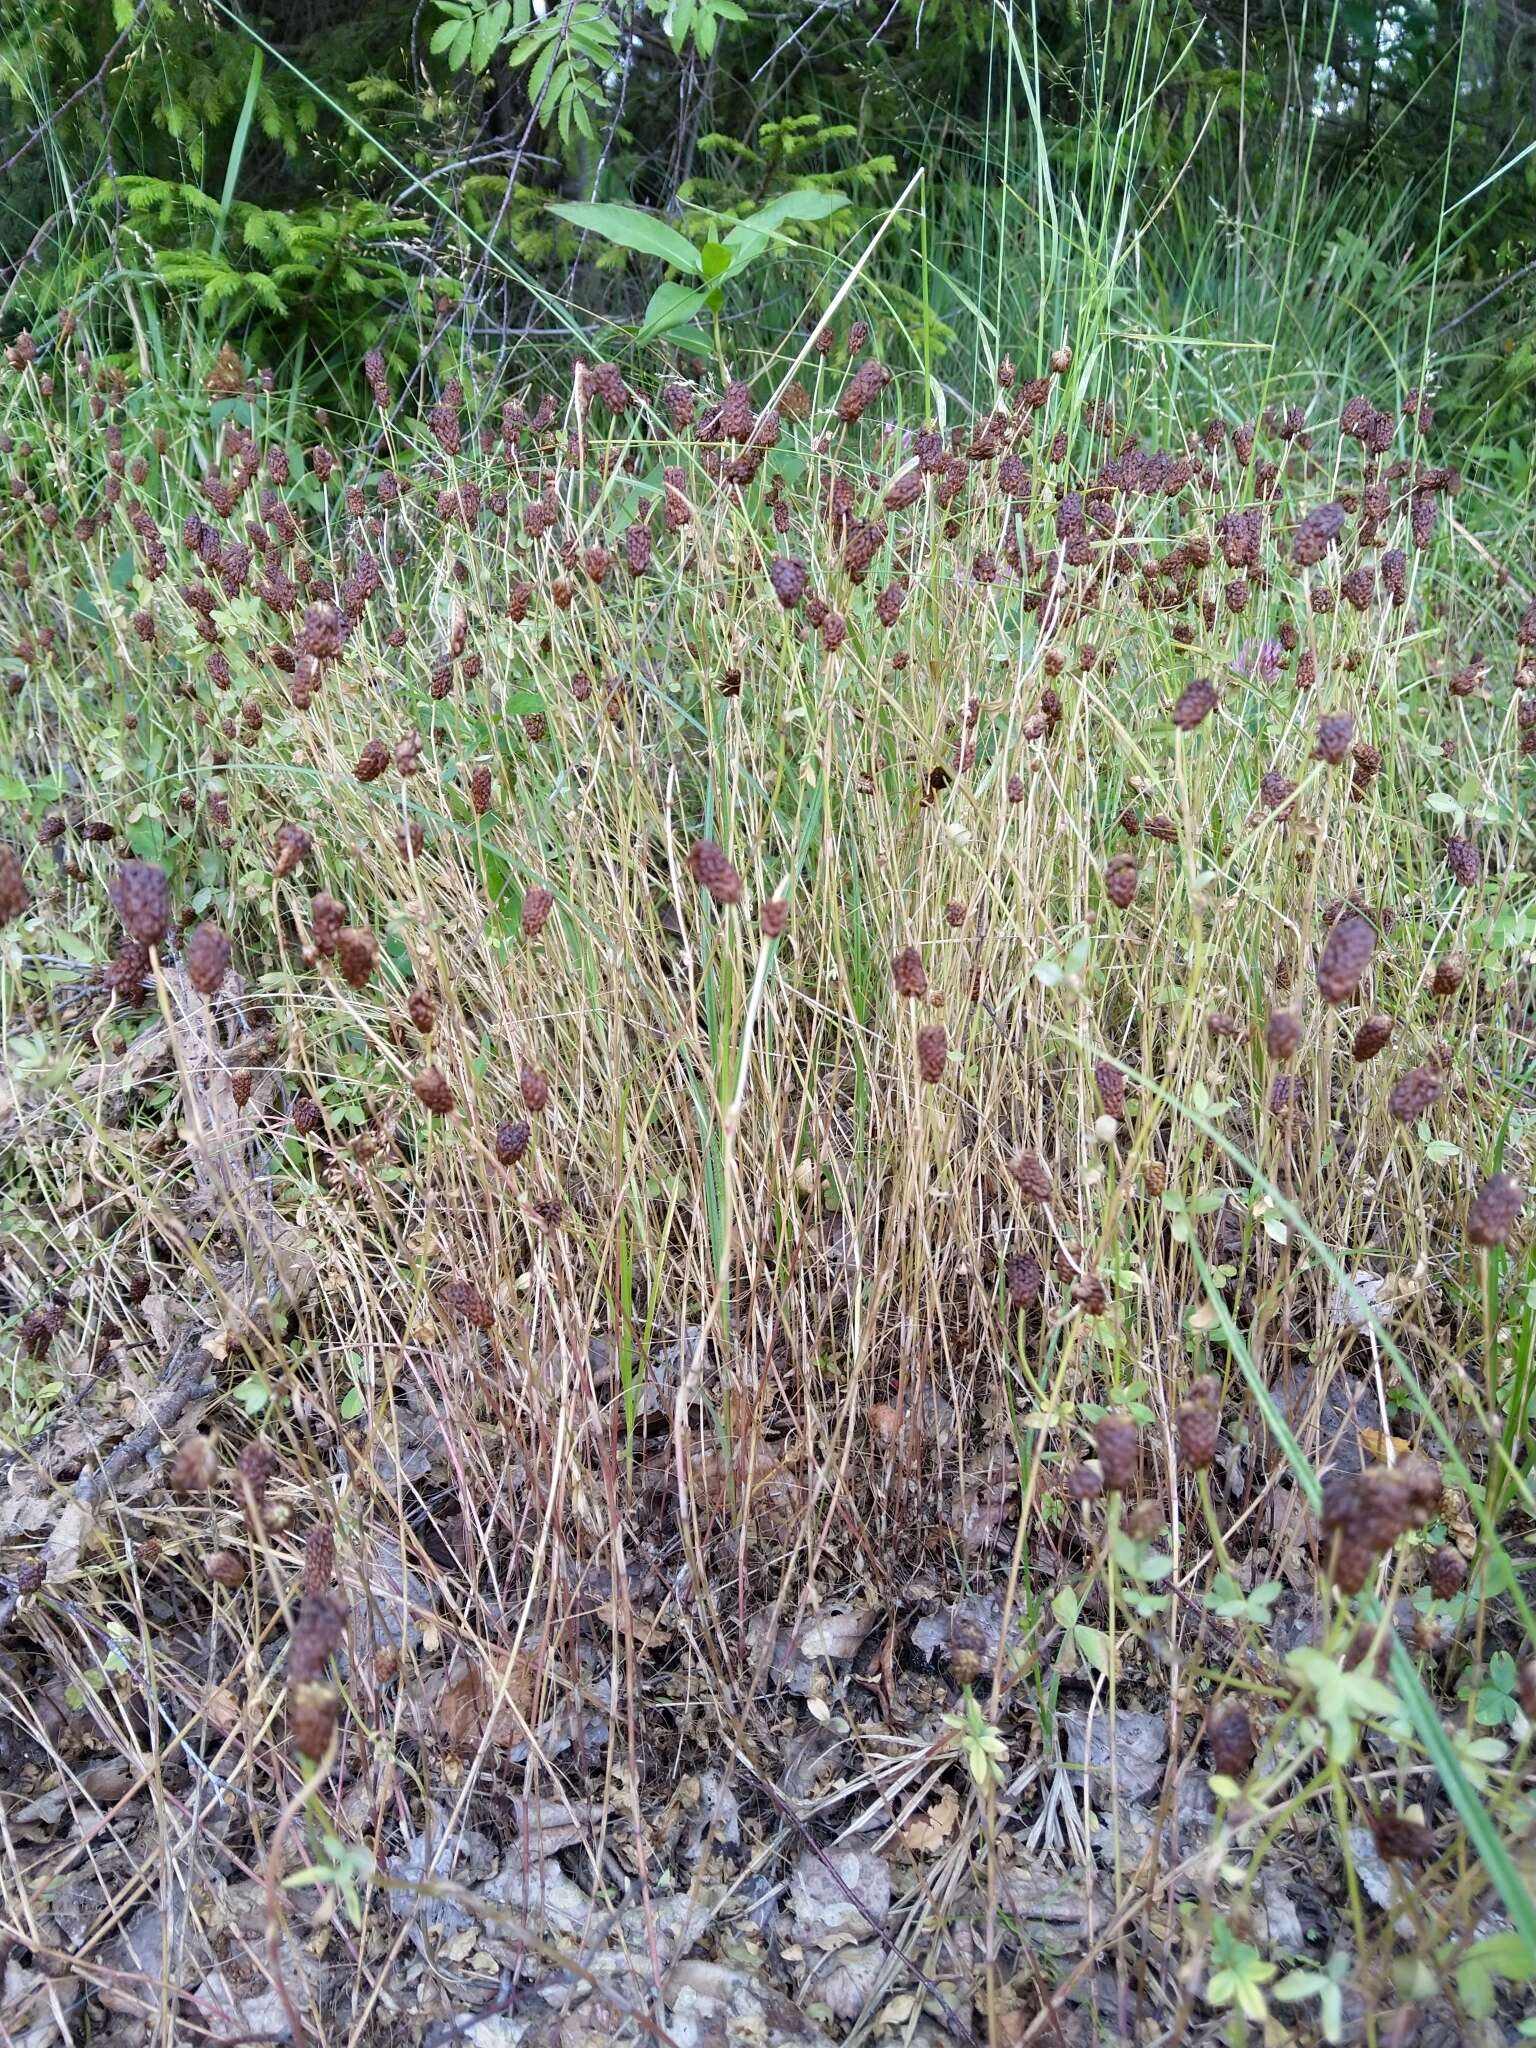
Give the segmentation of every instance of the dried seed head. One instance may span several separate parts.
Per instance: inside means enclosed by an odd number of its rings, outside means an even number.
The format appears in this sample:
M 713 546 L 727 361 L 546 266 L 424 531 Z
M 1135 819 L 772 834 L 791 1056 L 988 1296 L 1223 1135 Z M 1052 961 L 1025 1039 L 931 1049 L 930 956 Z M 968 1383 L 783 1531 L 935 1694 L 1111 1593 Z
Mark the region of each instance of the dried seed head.
M 1044 1276 L 1038 1261 L 1031 1254 L 1012 1254 L 1005 1260 L 1004 1273 L 1008 1305 L 1014 1312 L 1030 1307 L 1039 1299 L 1043 1288 Z
M 1499 1172 L 1485 1180 L 1474 1195 L 1468 1209 L 1466 1231 L 1468 1242 L 1477 1247 L 1489 1249 L 1510 1244 L 1525 1204 L 1525 1190 L 1515 1176 L 1507 1172 Z
M 372 933 L 359 928 L 346 927 L 337 934 L 336 953 L 342 977 L 353 990 L 361 990 L 367 983 L 377 965 L 379 954 L 378 944 Z
M 785 899 L 773 897 L 764 901 L 760 910 L 760 926 L 765 939 L 777 939 L 783 936 L 788 924 L 788 907 Z
M 1266 1028 L 1266 1048 L 1270 1058 L 1277 1061 L 1286 1061 L 1294 1056 L 1301 1044 L 1303 1033 L 1301 1020 L 1294 1011 L 1276 1011 L 1270 1015 Z
M 650 566 L 652 558 L 652 544 L 649 529 L 643 521 L 636 521 L 627 528 L 624 538 L 624 547 L 626 566 L 631 576 L 637 578 L 643 575 Z
M 1209 679 L 1197 678 L 1187 685 L 1175 703 L 1171 714 L 1175 726 L 1186 731 L 1193 731 L 1215 709 L 1218 701 L 1217 692 Z
M 524 938 L 533 939 L 538 937 L 546 925 L 555 905 L 554 892 L 542 884 L 531 884 L 524 894 L 519 927 Z
M 238 1589 L 248 1575 L 245 1561 L 229 1550 L 218 1550 L 203 1556 L 202 1567 L 205 1576 L 210 1582 L 228 1590 Z
M 1390 1812 L 1377 1812 L 1370 1817 L 1370 1827 L 1378 1853 L 1384 1860 L 1402 1862 L 1417 1866 L 1424 1866 L 1434 1861 L 1436 1854 L 1435 1836 L 1428 1827 L 1403 1815 Z
M 451 1113 L 455 1106 L 455 1098 L 452 1088 L 440 1069 L 435 1066 L 428 1066 L 413 1079 L 413 1091 L 420 1102 L 431 1114 L 444 1115 Z
M 1086 1268 L 1075 1277 L 1071 1287 L 1072 1300 L 1088 1315 L 1096 1316 L 1105 1314 L 1109 1305 L 1109 1296 L 1101 1276 L 1091 1269 Z
M 1471 840 L 1458 836 L 1453 836 L 1447 841 L 1446 858 L 1454 879 L 1461 888 L 1471 888 L 1478 882 L 1481 872 L 1481 861 L 1476 847 Z
M 499 1164 L 506 1167 L 516 1164 L 526 1153 L 531 1137 L 531 1126 L 525 1121 L 500 1123 L 496 1131 L 494 1143 L 495 1154 Z
M 1432 994 L 1440 998 L 1446 998 L 1454 994 L 1461 987 L 1466 975 L 1468 963 L 1466 953 L 1454 951 L 1438 959 L 1434 966 L 1429 985 Z
M 493 781 L 490 767 L 483 763 L 476 763 L 471 769 L 469 777 L 469 792 L 471 807 L 475 816 L 484 817 L 491 809 L 493 797 Z
M 892 974 L 895 991 L 898 996 L 916 999 L 923 997 L 928 990 L 928 982 L 917 947 L 909 946 L 900 950 L 893 958 Z
M 895 624 L 905 606 L 907 595 L 907 585 L 905 579 L 895 576 L 878 594 L 875 606 L 876 615 L 882 626 L 889 628 Z
M 716 842 L 701 838 L 693 844 L 689 856 L 689 866 L 694 878 L 720 906 L 739 905 L 744 899 L 743 883 L 737 870 Z
M 320 1106 L 306 1093 L 297 1096 L 292 1106 L 291 1117 L 293 1127 L 300 1136 L 309 1136 L 323 1127 L 323 1116 Z
M 1094 1071 L 1096 1087 L 1103 1110 L 1108 1116 L 1118 1119 L 1123 1117 L 1126 1098 L 1126 1081 L 1122 1068 L 1108 1060 L 1096 1063 Z
M 389 766 L 391 756 L 388 748 L 379 738 L 371 738 L 366 743 L 353 770 L 355 779 L 361 783 L 369 783 L 379 778 Z
M 19 1334 L 28 1356 L 39 1360 L 45 1357 L 53 1339 L 62 1328 L 65 1320 L 64 1308 L 56 1301 L 46 1306 L 33 1309 L 23 1318 L 19 1328 Z
M 0 842 L 0 927 L 20 918 L 29 907 L 30 896 L 25 883 L 21 859 L 18 853 L 9 843 Z
M 1354 719 L 1349 713 L 1330 713 L 1319 718 L 1316 756 L 1332 765 L 1339 765 L 1348 757 L 1354 736 Z
M 181 1442 L 172 1460 L 169 1475 L 169 1483 L 173 1491 L 184 1496 L 207 1492 L 214 1486 L 220 1472 L 220 1462 L 215 1444 L 210 1437 L 200 1432 L 194 1432 Z
M 752 434 L 755 418 L 749 383 L 736 378 L 727 384 L 719 410 L 719 431 L 727 439 L 740 443 L 748 442 Z
M 1336 541 L 1344 525 L 1346 514 L 1343 504 L 1335 502 L 1315 509 L 1305 515 L 1296 528 L 1291 551 L 1293 564 L 1299 568 L 1312 566 L 1319 562 Z
M 520 1093 L 525 1106 L 532 1114 L 542 1112 L 547 1106 L 550 1094 L 550 1086 L 547 1076 L 541 1071 L 525 1066 L 521 1070 L 519 1083 Z
M 1358 1027 L 1352 1043 L 1352 1058 L 1356 1063 L 1364 1064 L 1381 1052 L 1390 1041 L 1396 1021 L 1382 1012 L 1372 1012 Z
M 1213 1709 L 1207 1719 L 1206 1732 L 1214 1774 L 1240 1780 L 1248 1775 L 1257 1753 L 1257 1744 L 1248 1710 L 1242 1704 L 1234 1702 Z
M 770 561 L 768 573 L 770 583 L 781 606 L 787 610 L 792 610 L 800 603 L 808 587 L 809 579 L 805 564 L 795 556 L 777 556 Z
M 942 1080 L 947 1060 L 948 1044 L 945 1026 L 935 1023 L 921 1027 L 917 1034 L 916 1046 L 919 1075 L 924 1084 L 933 1085 Z
M 1139 1459 L 1139 1430 L 1131 1418 L 1118 1414 L 1108 1414 L 1100 1420 L 1095 1433 L 1095 1447 L 1105 1487 L 1109 1492 L 1126 1492 L 1134 1489 Z
M 197 928 L 186 943 L 183 954 L 183 962 L 189 981 L 200 994 L 210 997 L 217 993 L 225 978 L 231 961 L 231 948 L 229 939 L 218 927 L 210 923 L 204 923 Z
M 422 1036 L 429 1036 L 436 1025 L 436 1008 L 431 996 L 423 989 L 417 988 L 412 990 L 407 1002 L 407 1012 L 411 1025 Z
M 1430 1553 L 1427 1563 L 1427 1575 L 1433 1597 L 1438 1600 L 1450 1600 L 1461 1588 L 1467 1580 L 1467 1563 L 1453 1546 L 1443 1545 Z
M 1213 1375 L 1205 1375 L 1194 1383 L 1176 1415 L 1176 1430 L 1181 1461 L 1190 1470 L 1206 1469 L 1213 1462 L 1220 1434 L 1220 1381 Z
M 1395 1082 L 1388 1097 L 1388 1109 L 1393 1118 L 1402 1123 L 1411 1123 L 1430 1109 L 1438 1099 L 1443 1086 L 1438 1072 L 1426 1066 L 1409 1069 Z
M 329 1750 L 335 1734 L 340 1704 L 339 1689 L 329 1680 L 303 1680 L 290 1684 L 287 1699 L 287 1726 L 296 1751 L 313 1764 L 322 1760 Z
M 1124 852 L 1113 855 L 1106 865 L 1104 873 L 1105 890 L 1112 904 L 1120 910 L 1127 910 L 1135 900 L 1139 882 L 1139 868 L 1134 855 Z
M 322 1520 L 313 1524 L 307 1533 L 302 1578 L 303 1591 L 307 1598 L 324 1595 L 334 1575 L 336 1548 L 333 1528 L 330 1523 Z
M 138 939 L 129 938 L 120 946 L 103 971 L 103 980 L 109 992 L 121 1001 L 128 1002 L 140 995 L 149 974 L 149 951 Z
M 1049 1170 L 1037 1152 L 1023 1151 L 1012 1161 L 1009 1170 L 1026 1201 L 1037 1206 L 1048 1206 L 1053 1197 L 1053 1183 Z
M 1317 963 L 1317 985 L 1324 1000 L 1331 1005 L 1342 1004 L 1354 994 L 1369 965 L 1375 949 L 1376 932 L 1369 920 L 1357 913 L 1338 918 L 1329 930 Z
M 345 925 L 345 911 L 343 905 L 327 893 L 321 892 L 312 899 L 311 910 L 312 941 L 317 952 L 328 955 L 335 951 Z
M 1295 793 L 1296 784 L 1277 770 L 1271 769 L 1262 776 L 1260 786 L 1260 800 L 1266 810 L 1278 811 L 1289 802 Z
M 473 1329 L 488 1331 L 494 1328 L 495 1316 L 492 1306 L 474 1282 L 466 1278 L 459 1278 L 449 1283 L 443 1291 L 443 1304 L 450 1314 L 460 1318 Z
M 171 918 L 171 899 L 168 879 L 162 867 L 137 859 L 130 859 L 123 863 L 109 892 L 114 908 L 129 935 L 147 947 L 163 943 Z

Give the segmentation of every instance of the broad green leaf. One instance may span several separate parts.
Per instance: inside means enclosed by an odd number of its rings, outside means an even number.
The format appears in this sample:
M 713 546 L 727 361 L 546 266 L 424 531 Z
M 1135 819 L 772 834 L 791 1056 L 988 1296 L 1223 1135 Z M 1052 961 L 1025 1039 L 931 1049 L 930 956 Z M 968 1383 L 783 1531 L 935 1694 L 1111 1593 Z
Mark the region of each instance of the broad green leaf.
M 733 253 L 732 270 L 738 272 L 762 253 L 786 221 L 813 222 L 825 219 L 848 204 L 846 195 L 809 189 L 782 194 L 746 219 L 735 224 L 723 238 L 723 245 Z
M 643 343 L 679 327 L 694 317 L 704 306 L 707 296 L 703 290 L 674 281 L 668 281 L 659 286 L 650 298 L 636 338 Z
M 1088 1664 L 1105 1676 L 1109 1673 L 1111 1660 L 1110 1640 L 1106 1632 L 1080 1623 L 1073 1628 L 1073 1639 L 1078 1650 Z
M 609 202 L 554 202 L 547 210 L 578 228 L 636 252 L 653 256 L 695 276 L 700 274 L 699 252 L 674 228 L 654 214 L 630 206 Z
M 498 4 L 478 16 L 474 28 L 470 62 L 470 69 L 478 76 L 485 71 L 504 36 L 510 19 L 510 0 L 498 0 Z
M 756 212 L 737 223 L 723 239 L 728 245 L 738 236 L 748 233 L 770 233 L 789 220 L 811 223 L 826 219 L 849 204 L 847 196 L 837 192 L 814 189 L 801 189 L 779 195 Z

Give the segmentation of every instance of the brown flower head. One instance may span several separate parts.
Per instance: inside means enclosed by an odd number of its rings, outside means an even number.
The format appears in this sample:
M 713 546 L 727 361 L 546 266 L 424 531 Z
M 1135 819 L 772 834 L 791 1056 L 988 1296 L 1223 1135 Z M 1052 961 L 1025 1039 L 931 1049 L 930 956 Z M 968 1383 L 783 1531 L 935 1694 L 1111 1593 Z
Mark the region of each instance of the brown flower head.
M 0 842 L 0 926 L 20 918 L 29 907 L 30 896 L 25 883 L 21 859 L 15 848 L 5 842 Z
M 928 982 L 917 947 L 909 946 L 900 950 L 893 958 L 892 969 L 893 985 L 898 996 L 916 999 L 926 995 Z
M 1286 1061 L 1293 1057 L 1302 1043 L 1303 1030 L 1300 1018 L 1295 1012 L 1282 1010 L 1271 1013 L 1266 1028 L 1266 1048 L 1270 1058 L 1277 1061 Z
M 948 1053 L 947 1032 L 942 1024 L 934 1023 L 919 1028 L 916 1044 L 919 1074 L 922 1081 L 931 1086 L 943 1079 Z
M 1104 883 L 1106 893 L 1111 903 L 1119 910 L 1127 910 L 1135 900 L 1139 884 L 1139 866 L 1134 856 L 1126 851 L 1112 856 L 1105 866 Z
M 1220 1381 L 1213 1375 L 1205 1375 L 1194 1383 L 1176 1415 L 1176 1430 L 1181 1462 L 1190 1470 L 1206 1469 L 1214 1459 L 1220 1433 Z
M 505 1167 L 515 1165 L 526 1153 L 531 1137 L 531 1126 L 525 1121 L 509 1121 L 499 1125 L 495 1133 L 494 1148 L 498 1163 Z
M 1054 1191 L 1051 1174 L 1037 1151 L 1023 1151 L 1010 1163 L 1009 1171 L 1027 1202 L 1037 1206 L 1047 1206 L 1052 1200 Z
M 1340 1005 L 1354 994 L 1369 965 L 1375 950 L 1376 934 L 1374 926 L 1361 914 L 1348 914 L 1337 919 L 1329 930 L 1319 957 L 1316 971 L 1319 992 L 1329 1005 Z
M 224 932 L 210 922 L 199 925 L 185 944 L 183 962 L 189 981 L 200 994 L 210 997 L 217 993 L 225 978 L 231 961 L 231 944 Z
M 1441 1076 L 1433 1068 L 1423 1066 L 1409 1069 L 1394 1083 L 1388 1098 L 1388 1110 L 1393 1118 L 1404 1124 L 1411 1123 L 1428 1111 L 1438 1099 L 1442 1088 Z
M 168 879 L 163 868 L 142 860 L 132 859 L 123 862 L 109 893 L 122 924 L 130 936 L 146 946 L 157 946 L 164 941 L 171 917 L 171 899 Z
M 1218 701 L 1217 692 L 1209 679 L 1197 678 L 1189 683 L 1181 693 L 1172 710 L 1173 724 L 1182 730 L 1191 731 L 1198 727 L 1216 707 Z
M 1137 1425 L 1127 1416 L 1112 1413 L 1101 1418 L 1095 1433 L 1095 1447 L 1105 1487 L 1109 1492 L 1128 1492 L 1134 1489 L 1139 1459 L 1140 1440 Z
M 432 1115 L 445 1115 L 451 1113 L 455 1106 L 455 1097 L 451 1086 L 439 1068 L 429 1065 L 414 1078 L 412 1085 L 416 1097 Z
M 531 884 L 525 892 L 521 911 L 520 926 L 523 937 L 533 939 L 538 937 L 546 925 L 555 905 L 554 892 L 542 884 Z
M 380 949 L 372 933 L 359 928 L 345 927 L 337 934 L 336 953 L 342 977 L 352 989 L 360 990 L 365 986 L 377 965 Z
M 1390 1041 L 1396 1021 L 1382 1012 L 1372 1012 L 1358 1027 L 1352 1043 L 1352 1059 L 1359 1064 L 1364 1064 L 1381 1052 Z
M 1498 1172 L 1486 1179 L 1477 1190 L 1469 1206 L 1466 1229 L 1468 1242 L 1477 1247 L 1488 1249 L 1507 1245 L 1513 1237 L 1525 1204 L 1525 1189 L 1512 1173 Z
M 738 905 L 743 901 L 744 889 L 739 873 L 717 843 L 708 839 L 701 839 L 693 843 L 689 856 L 689 865 L 694 878 L 720 906 Z

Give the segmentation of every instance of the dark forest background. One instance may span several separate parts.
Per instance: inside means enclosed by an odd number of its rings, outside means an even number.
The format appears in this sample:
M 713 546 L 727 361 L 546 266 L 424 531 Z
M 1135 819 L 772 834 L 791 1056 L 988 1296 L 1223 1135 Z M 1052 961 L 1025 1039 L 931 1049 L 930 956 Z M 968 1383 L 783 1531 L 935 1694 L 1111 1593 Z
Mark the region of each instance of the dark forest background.
M 840 209 L 797 230 L 801 250 L 829 258 L 877 220 L 923 166 L 922 234 L 910 207 L 885 245 L 874 319 L 925 329 L 925 347 L 955 359 L 970 245 L 1026 232 L 1042 169 L 1077 205 L 1133 203 L 1157 219 L 1163 310 L 1175 321 L 1228 240 L 1267 221 L 1289 237 L 1287 291 L 1304 296 L 1322 266 L 1360 292 L 1417 294 L 1448 393 L 1495 440 L 1521 434 L 1534 366 L 1528 319 L 1536 277 L 1536 13 L 1514 0 L 1189 5 L 1186 0 L 1009 7 L 980 0 L 822 0 L 788 10 L 729 0 L 392 0 L 364 8 L 314 0 L 264 4 L 8 0 L 0 36 L 0 303 L 6 323 L 42 325 L 84 297 L 113 314 L 124 346 L 148 350 L 185 321 L 313 389 L 346 387 L 370 346 L 407 366 L 465 305 L 475 346 L 505 349 L 551 332 L 550 302 L 636 319 L 656 281 L 655 265 L 550 214 L 551 199 L 625 200 L 664 211 L 697 245 L 787 191 L 837 191 Z M 764 332 L 802 312 L 811 283 L 780 268 L 780 293 L 763 288 L 725 318 Z

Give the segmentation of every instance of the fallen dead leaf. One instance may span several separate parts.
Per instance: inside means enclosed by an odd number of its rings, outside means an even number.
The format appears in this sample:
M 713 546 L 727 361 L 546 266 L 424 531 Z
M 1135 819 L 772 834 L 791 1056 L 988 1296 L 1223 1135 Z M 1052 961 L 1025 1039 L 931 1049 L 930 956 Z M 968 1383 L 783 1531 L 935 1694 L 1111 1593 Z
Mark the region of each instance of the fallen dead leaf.
M 878 1609 L 868 1604 L 824 1609 L 801 1628 L 794 1645 L 800 1655 L 809 1660 L 845 1661 L 853 1657 L 868 1635 L 878 1616 Z
M 930 1807 L 907 1823 L 901 1834 L 902 1845 L 914 1853 L 931 1854 L 942 1848 L 952 1835 L 959 1815 L 959 1800 L 953 1789 L 946 1786 Z
M 1395 1460 L 1411 1455 L 1413 1447 L 1409 1442 L 1394 1435 L 1388 1436 L 1373 1428 L 1361 1427 L 1358 1432 L 1358 1440 L 1365 1456 L 1378 1463 L 1388 1462 L 1389 1446 L 1391 1458 Z
M 1469 1561 L 1476 1556 L 1479 1538 L 1477 1526 L 1471 1516 L 1466 1497 L 1461 1489 L 1448 1487 L 1443 1490 L 1439 1505 L 1439 1513 L 1459 1554 Z
M 743 1971 L 699 1959 L 686 1959 L 673 1966 L 665 1989 L 670 2007 L 667 2032 L 679 2048 L 728 2048 L 728 2044 L 761 2044 L 761 2048 L 826 2048 L 827 2037 L 791 2000 L 769 1984 Z
M 501 1749 L 526 1740 L 538 1700 L 541 1680 L 540 1667 L 529 1655 L 499 1650 L 482 1660 L 465 1651 L 458 1651 L 450 1665 L 437 1700 L 438 1726 L 445 1742 L 460 1753 L 471 1753 L 484 1740 Z
M 81 1555 L 95 1531 L 95 1514 L 89 1504 L 72 1498 L 66 1503 L 44 1545 L 43 1558 L 48 1581 L 55 1583 L 72 1577 L 77 1569 Z

